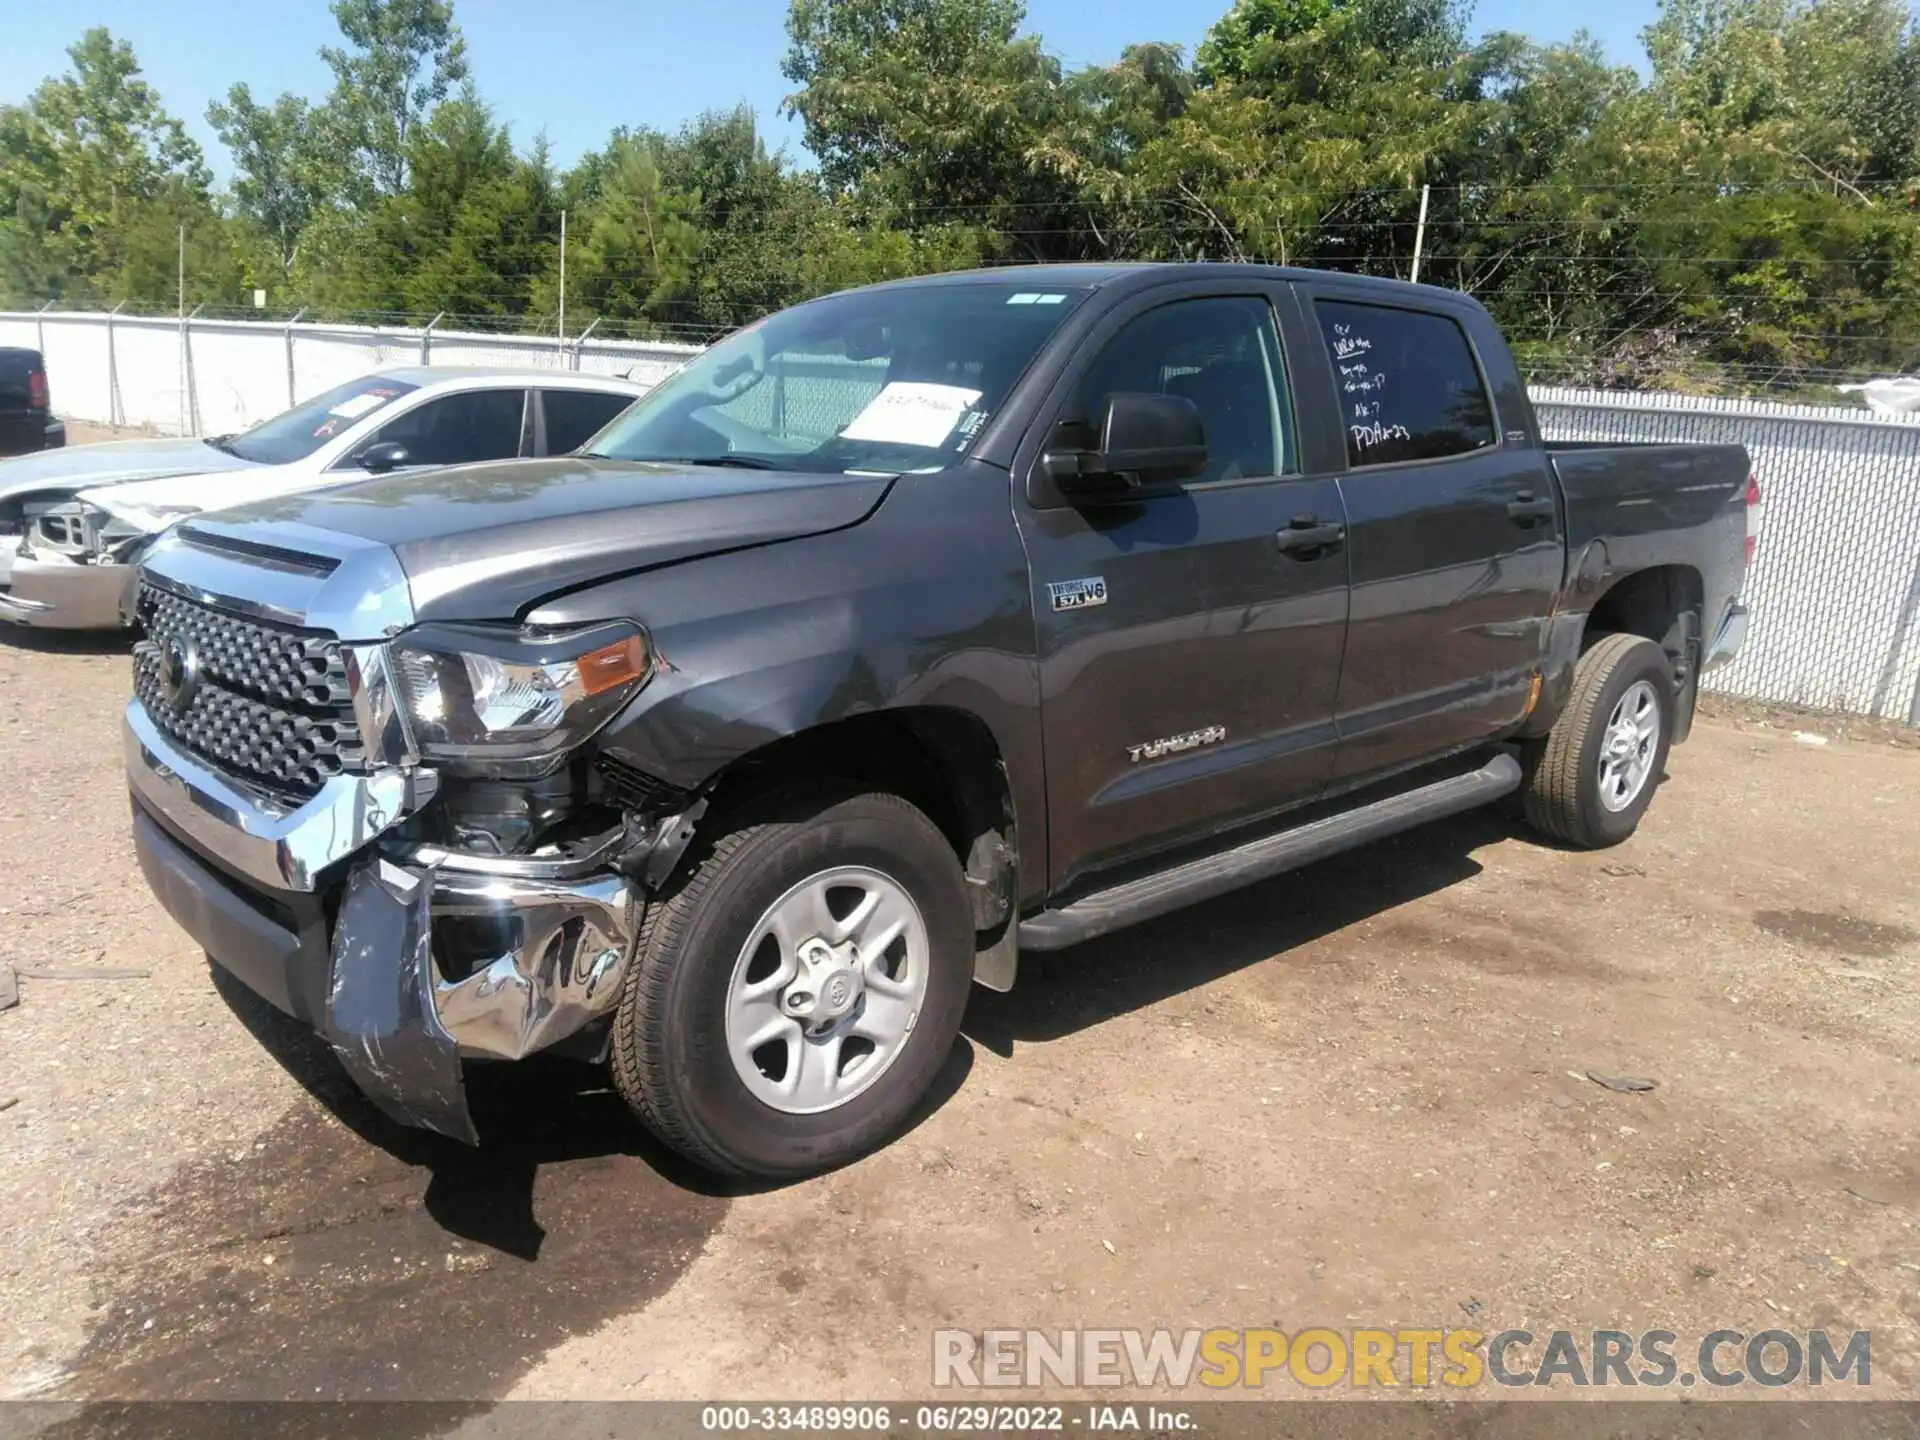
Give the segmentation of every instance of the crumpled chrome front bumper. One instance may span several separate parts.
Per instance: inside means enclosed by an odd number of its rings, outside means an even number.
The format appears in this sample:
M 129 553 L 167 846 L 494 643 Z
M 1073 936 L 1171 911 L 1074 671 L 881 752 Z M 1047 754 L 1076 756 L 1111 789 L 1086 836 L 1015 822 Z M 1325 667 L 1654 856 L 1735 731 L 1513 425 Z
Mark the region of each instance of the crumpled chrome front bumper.
M 300 1013 L 285 997 L 316 993 L 323 997 L 308 1015 L 363 1091 L 397 1121 L 474 1142 L 461 1074 L 464 1058 L 518 1059 L 558 1044 L 613 1011 L 640 929 L 641 891 L 606 865 L 611 851 L 566 859 L 493 857 L 402 844 L 392 831 L 434 794 L 434 775 L 422 770 L 335 777 L 306 803 L 290 809 L 222 778 L 175 745 L 134 701 L 126 712 L 126 764 L 136 805 L 153 822 L 134 825 L 142 866 L 158 899 L 216 961 L 270 1001 Z M 270 916 L 336 890 L 342 895 L 321 954 L 310 936 L 272 933 Z M 326 977 L 292 974 L 299 967 L 324 967 Z
M 7 572 L 0 579 L 7 588 L 0 592 L 0 621 L 46 629 L 119 630 L 125 625 L 121 602 L 132 570 L 128 566 L 111 562 L 83 563 L 66 558 L 14 553 L 8 556 Z M 0 543 L 15 543 L 15 537 L 0 538 Z

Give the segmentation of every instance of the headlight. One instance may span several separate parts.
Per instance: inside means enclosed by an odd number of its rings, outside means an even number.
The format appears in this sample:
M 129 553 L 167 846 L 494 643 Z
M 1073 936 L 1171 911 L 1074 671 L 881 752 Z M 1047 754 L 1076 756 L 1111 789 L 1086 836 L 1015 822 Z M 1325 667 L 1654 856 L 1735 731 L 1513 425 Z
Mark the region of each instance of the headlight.
M 424 757 L 464 771 L 506 778 L 535 776 L 549 772 L 612 717 L 652 674 L 653 656 L 644 632 L 623 622 L 552 635 L 501 632 L 480 627 L 424 626 L 393 642 L 395 670 L 415 742 Z

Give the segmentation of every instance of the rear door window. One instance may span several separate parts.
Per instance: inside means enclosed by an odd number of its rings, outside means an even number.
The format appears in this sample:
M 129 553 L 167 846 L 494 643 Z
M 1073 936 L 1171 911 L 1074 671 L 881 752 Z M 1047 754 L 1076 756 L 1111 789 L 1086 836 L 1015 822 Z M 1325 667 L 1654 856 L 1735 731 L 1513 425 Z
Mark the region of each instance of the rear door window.
M 549 389 L 541 392 L 545 415 L 547 455 L 556 455 L 575 451 L 633 401 L 633 396 L 598 391 Z
M 1350 466 L 1357 468 L 1466 454 L 1495 444 L 1493 407 L 1467 338 L 1457 322 L 1444 315 L 1371 304 L 1318 300 L 1315 309 L 1340 398 Z

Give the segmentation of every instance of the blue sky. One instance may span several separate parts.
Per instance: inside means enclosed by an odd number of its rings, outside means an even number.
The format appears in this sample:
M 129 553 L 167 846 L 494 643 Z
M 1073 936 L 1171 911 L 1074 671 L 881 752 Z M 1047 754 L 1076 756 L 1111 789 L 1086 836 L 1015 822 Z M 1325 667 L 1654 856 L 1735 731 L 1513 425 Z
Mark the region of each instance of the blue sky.
M 673 128 L 702 111 L 748 102 L 759 112 L 769 144 L 801 157 L 800 127 L 777 113 L 789 86 L 780 72 L 787 0 L 538 0 L 456 0 L 456 17 L 467 37 L 475 79 L 521 146 L 544 129 L 563 165 L 600 144 L 617 123 Z M 206 104 L 243 79 L 263 101 L 285 89 L 320 98 L 330 81 L 317 49 L 339 39 L 325 0 L 61 0 L 54 4 L 0 0 L 0 102 L 20 101 L 46 76 L 66 68 L 64 49 L 91 25 L 105 25 L 132 44 L 150 82 L 206 148 L 216 175 L 228 173 L 228 159 L 204 121 Z M 1111 61 L 1126 43 L 1151 38 L 1194 46 L 1231 0 L 1029 0 L 1028 24 L 1070 65 Z M 1657 0 L 1616 0 L 1599 8 L 1521 0 L 1483 0 L 1475 16 L 1476 30 L 1515 29 L 1546 39 L 1565 39 L 1584 23 L 1618 63 L 1641 63 L 1640 32 L 1657 14 Z

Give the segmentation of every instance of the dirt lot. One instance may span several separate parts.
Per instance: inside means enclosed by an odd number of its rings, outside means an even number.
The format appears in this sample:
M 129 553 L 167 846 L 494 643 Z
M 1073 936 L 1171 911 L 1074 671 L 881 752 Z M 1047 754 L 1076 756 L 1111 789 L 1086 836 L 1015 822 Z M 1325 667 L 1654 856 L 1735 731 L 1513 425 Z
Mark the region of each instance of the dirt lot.
M 102 441 L 135 438 L 151 433 L 135 427 L 118 427 L 79 421 L 67 421 L 68 445 L 77 445 L 95 443 Z
M 906 1139 L 844 1172 L 784 1189 L 726 1192 L 675 1166 L 636 1129 L 591 1071 L 556 1065 L 475 1081 L 488 1144 L 477 1152 L 397 1129 L 359 1102 L 316 1044 L 211 973 L 149 898 L 130 853 L 116 745 L 126 647 L 0 638 L 0 957 L 23 971 L 21 1003 L 0 1017 L 0 1396 L 743 1397 L 925 1396 L 932 1327 L 1472 1325 L 1481 1328 L 1872 1329 L 1874 1393 L 1912 1397 L 1920 1387 L 1920 1011 L 1919 752 L 1863 738 L 1808 745 L 1763 716 L 1704 720 L 1634 842 L 1604 855 L 1547 849 L 1490 814 L 1442 824 L 1027 968 L 1013 996 L 977 995 L 936 1104 Z M 1654 1078 L 1651 1094 L 1612 1093 L 1586 1071 Z M 91 966 L 139 972 L 128 978 L 50 978 Z

